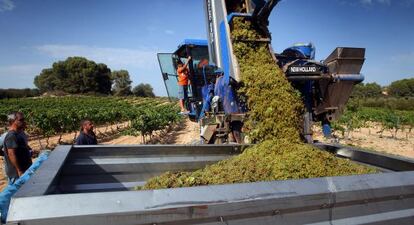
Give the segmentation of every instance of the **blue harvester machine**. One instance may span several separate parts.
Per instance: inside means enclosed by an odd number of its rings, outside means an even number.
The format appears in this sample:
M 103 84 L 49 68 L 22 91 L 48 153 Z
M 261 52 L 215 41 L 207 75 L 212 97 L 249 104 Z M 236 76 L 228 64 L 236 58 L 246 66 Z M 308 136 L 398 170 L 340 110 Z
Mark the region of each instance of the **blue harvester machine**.
M 170 98 L 177 97 L 178 89 L 176 69 L 178 61 L 186 61 L 188 56 L 193 56 L 189 64 L 190 74 L 189 97 L 186 102 L 187 108 L 190 112 L 189 116 L 191 120 L 200 122 L 201 128 L 201 138 L 204 143 L 226 143 L 231 142 L 244 143 L 242 130 L 243 122 L 247 108 L 237 92 L 240 81 L 240 73 L 238 61 L 233 52 L 233 41 L 250 41 L 264 42 L 269 45 L 269 53 L 273 56 L 275 63 L 281 68 L 292 85 L 301 92 L 305 107 L 305 112 L 303 116 L 303 139 L 310 144 L 313 140 L 311 127 L 313 122 L 321 122 L 325 137 L 331 137 L 330 122 L 338 118 L 350 96 L 354 85 L 360 82 L 364 79 L 360 72 L 364 62 L 365 48 L 338 47 L 322 62 L 315 61 L 315 48 L 311 43 L 305 44 L 297 44 L 286 49 L 281 54 L 275 54 L 272 49 L 270 32 L 268 30 L 268 18 L 272 10 L 280 0 L 252 0 L 214 1 L 206 0 L 205 3 L 208 40 L 184 40 L 174 53 L 159 53 L 158 57 L 167 92 Z M 231 40 L 232 21 L 236 17 L 243 17 L 253 22 L 262 34 L 263 38 L 256 40 Z M 205 66 L 204 59 L 208 60 L 209 64 Z

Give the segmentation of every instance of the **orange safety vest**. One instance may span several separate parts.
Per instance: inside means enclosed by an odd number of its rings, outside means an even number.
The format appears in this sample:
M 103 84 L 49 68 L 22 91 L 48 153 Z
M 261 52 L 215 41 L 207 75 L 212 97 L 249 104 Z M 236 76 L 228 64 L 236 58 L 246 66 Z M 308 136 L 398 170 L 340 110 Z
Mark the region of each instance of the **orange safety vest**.
M 180 86 L 184 86 L 188 85 L 188 76 L 189 70 L 187 68 L 183 69 L 184 68 L 179 68 L 177 69 L 178 79 L 178 83 Z

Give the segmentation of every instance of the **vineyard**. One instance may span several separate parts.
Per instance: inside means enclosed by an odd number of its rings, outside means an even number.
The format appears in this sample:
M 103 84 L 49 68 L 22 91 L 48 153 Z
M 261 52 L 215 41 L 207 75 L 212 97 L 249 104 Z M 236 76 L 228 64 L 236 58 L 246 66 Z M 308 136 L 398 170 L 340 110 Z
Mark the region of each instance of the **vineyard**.
M 381 138 L 384 131 L 389 131 L 392 135 L 393 138 L 396 138 L 398 131 L 406 131 L 406 139 L 408 139 L 411 132 L 414 127 L 414 111 L 393 110 L 388 108 L 366 107 L 361 107 L 357 104 L 350 102 L 347 107 L 344 113 L 339 120 L 333 123 L 333 129 L 341 134 L 343 138 L 349 138 L 350 133 L 355 130 L 361 128 L 380 127 L 379 133 Z
M 4 128 L 7 126 L 7 114 L 14 111 L 20 111 L 24 113 L 28 124 L 27 132 L 32 136 L 40 136 L 46 138 L 58 135 L 61 137 L 64 133 L 69 133 L 79 131 L 80 127 L 80 122 L 84 119 L 90 119 L 97 126 L 110 126 L 124 122 L 128 122 L 129 128 L 129 132 L 137 135 L 141 135 L 145 139 L 146 136 L 151 136 L 154 131 L 160 130 L 180 120 L 179 110 L 175 104 L 167 102 L 165 98 L 132 98 L 110 97 L 49 97 L 45 98 L 31 98 L 0 100 L 0 121 Z

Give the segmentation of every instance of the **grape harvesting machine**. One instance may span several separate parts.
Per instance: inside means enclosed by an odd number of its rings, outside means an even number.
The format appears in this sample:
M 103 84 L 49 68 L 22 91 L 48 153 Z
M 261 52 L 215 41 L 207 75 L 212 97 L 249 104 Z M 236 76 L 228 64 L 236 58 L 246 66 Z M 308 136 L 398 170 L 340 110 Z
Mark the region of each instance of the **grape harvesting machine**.
M 338 118 L 343 111 L 352 91 L 354 85 L 365 79 L 360 72 L 365 59 L 365 49 L 352 47 L 338 47 L 323 61 L 319 62 L 315 60 L 315 46 L 310 43 L 298 43 L 286 49 L 281 54 L 275 54 L 271 45 L 271 35 L 268 29 L 270 13 L 280 0 L 236 0 L 222 1 L 205 0 L 205 5 L 208 40 L 185 39 L 173 53 L 158 53 L 158 59 L 164 82 L 168 95 L 172 99 L 178 98 L 177 69 L 178 62 L 186 61 L 190 55 L 191 59 L 188 63 L 190 84 L 188 85 L 189 95 L 186 101 L 186 106 L 189 111 L 189 118 L 200 123 L 201 130 L 200 134 L 202 142 L 213 144 L 235 142 L 240 144 L 244 143 L 244 134 L 242 129 L 247 109 L 245 96 L 240 95 L 238 90 L 242 82 L 242 75 L 238 59 L 235 53 L 237 45 L 243 44 L 254 45 L 266 45 L 273 60 L 283 72 L 291 84 L 303 97 L 304 111 L 303 116 L 302 135 L 305 142 L 313 143 L 311 124 L 315 122 L 321 123 L 326 137 L 331 137 L 330 123 Z M 253 37 L 248 36 L 241 38 L 234 37 L 233 32 L 238 32 L 234 21 L 241 18 L 252 23 L 258 35 Z

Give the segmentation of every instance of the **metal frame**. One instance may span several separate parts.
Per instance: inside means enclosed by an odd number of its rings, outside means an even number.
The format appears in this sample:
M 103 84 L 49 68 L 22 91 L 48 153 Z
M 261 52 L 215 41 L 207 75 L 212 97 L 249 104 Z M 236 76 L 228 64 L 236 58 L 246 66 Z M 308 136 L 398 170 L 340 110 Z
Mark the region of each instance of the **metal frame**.
M 37 172 L 22 188 L 12 200 L 8 216 L 8 224 L 86 224 L 207 224 L 315 224 L 414 224 L 414 172 L 388 172 L 392 170 L 414 170 L 414 164 L 412 160 L 341 146 L 316 143 L 317 147 L 335 154 L 340 157 L 344 157 L 364 163 L 375 162 L 374 166 L 384 167 L 385 173 L 364 175 L 293 180 L 205 186 L 142 191 L 113 191 L 105 185 L 100 189 L 82 190 L 90 193 L 76 193 L 76 188 L 67 192 L 59 187 L 67 173 L 65 169 L 94 161 L 97 165 L 102 166 L 113 161 L 112 165 L 123 165 L 123 169 L 129 168 L 133 165 L 153 160 L 156 154 L 159 160 L 174 164 L 174 160 L 194 158 L 194 162 L 201 157 L 228 157 L 242 151 L 247 146 L 235 145 L 204 145 L 192 146 L 188 145 L 114 146 L 59 146 Z M 141 167 L 143 173 L 152 173 L 147 167 Z M 80 177 L 85 176 L 81 169 L 76 171 Z M 85 185 L 93 185 L 94 179 L 90 175 L 90 183 Z M 63 194 L 58 194 L 57 188 Z
M 107 145 L 85 146 L 58 146 L 51 154 L 48 159 L 31 179 L 28 185 L 23 185 L 15 196 L 17 198 L 21 197 L 38 196 L 53 194 L 62 194 L 83 192 L 132 190 L 135 186 L 142 186 L 147 179 L 167 171 L 186 171 L 199 169 L 216 162 L 230 157 L 243 151 L 248 145 L 230 145 L 225 145 Z
M 19 190 L 14 196 L 14 198 L 17 198 L 33 196 L 40 196 L 45 195 L 51 192 L 55 187 L 62 168 L 72 148 L 71 146 L 66 146 L 62 145 L 56 147 L 53 152 L 49 155 L 48 160 L 46 160 L 26 184 L 22 186 Z
M 398 156 L 393 156 L 385 154 L 378 152 L 371 151 L 349 146 L 342 146 L 338 144 L 315 143 L 314 145 L 319 148 L 323 150 L 328 151 L 340 157 L 348 158 L 348 159 L 364 164 L 376 167 L 383 171 L 414 171 L 414 160 L 409 158 Z

